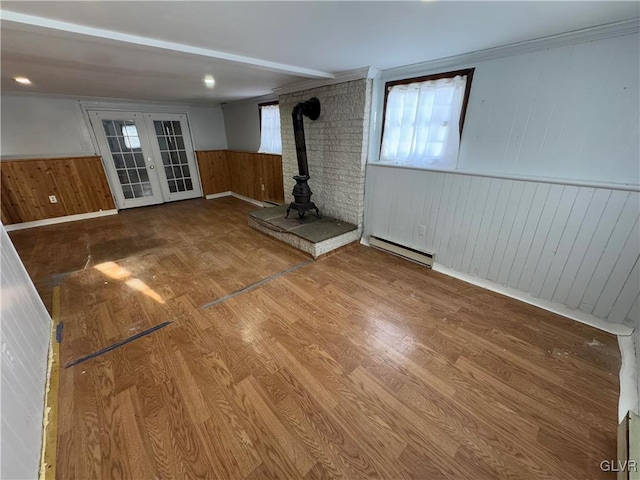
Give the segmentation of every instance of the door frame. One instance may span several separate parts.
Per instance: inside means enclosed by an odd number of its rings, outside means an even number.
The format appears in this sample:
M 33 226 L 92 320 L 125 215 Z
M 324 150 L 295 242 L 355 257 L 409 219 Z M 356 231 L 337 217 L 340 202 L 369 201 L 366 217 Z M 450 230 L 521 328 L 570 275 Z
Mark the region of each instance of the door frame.
M 117 190 L 113 188 L 106 171 L 107 167 L 107 162 L 102 156 L 97 137 L 94 132 L 90 118 L 89 111 L 108 111 L 116 113 L 162 113 L 171 112 L 172 115 L 184 115 L 189 129 L 189 139 L 192 145 L 195 162 L 195 168 L 198 185 L 200 186 L 200 191 L 204 198 L 204 191 L 201 180 L 195 147 L 195 143 L 188 109 L 184 104 L 172 106 L 165 104 L 159 105 L 140 103 L 129 103 L 125 104 L 117 102 L 101 101 L 79 101 L 78 104 L 81 114 L 84 119 L 85 130 L 90 139 L 94 149 L 95 155 L 100 157 L 111 192 L 114 203 L 119 210 L 115 194 Z

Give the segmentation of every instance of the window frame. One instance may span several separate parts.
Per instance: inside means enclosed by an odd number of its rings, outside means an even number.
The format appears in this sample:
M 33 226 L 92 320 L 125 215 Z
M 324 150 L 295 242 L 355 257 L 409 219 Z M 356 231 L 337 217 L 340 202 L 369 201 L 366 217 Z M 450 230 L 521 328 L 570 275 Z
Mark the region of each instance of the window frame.
M 467 78 L 461 109 L 459 123 L 459 135 L 461 139 L 467 108 L 475 67 L 464 69 L 410 78 L 388 81 L 384 84 L 384 92 L 383 111 L 380 141 L 380 146 L 378 154 L 378 163 L 380 162 L 386 121 L 386 114 L 388 97 L 390 89 L 394 86 L 438 80 L 446 78 L 453 78 L 457 76 L 466 76 Z

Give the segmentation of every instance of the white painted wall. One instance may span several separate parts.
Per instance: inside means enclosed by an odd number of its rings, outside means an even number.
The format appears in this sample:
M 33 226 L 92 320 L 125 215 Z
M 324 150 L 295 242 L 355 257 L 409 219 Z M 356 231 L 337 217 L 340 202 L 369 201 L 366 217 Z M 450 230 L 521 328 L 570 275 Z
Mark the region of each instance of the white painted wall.
M 105 99 L 79 99 L 42 95 L 2 95 L 0 106 L 2 119 L 0 152 L 3 159 L 18 158 L 36 158 L 95 155 L 96 149 L 91 138 L 89 128 L 82 113 L 81 102 L 96 104 Z M 169 112 L 187 113 L 189 119 L 196 150 L 223 149 L 227 146 L 224 122 L 221 108 L 173 104 L 131 104 L 126 102 L 108 101 L 109 107 Z
M 484 62 L 476 66 L 460 151 L 458 169 L 471 172 L 488 172 L 632 184 L 640 184 L 640 140 L 639 105 L 640 37 L 634 34 Z
M 527 293 L 536 298 L 567 306 L 609 321 L 634 326 L 638 315 L 638 295 L 640 291 L 640 247 L 639 216 L 640 194 L 636 192 L 494 178 L 368 165 L 366 192 L 376 192 L 368 198 L 366 224 L 367 233 L 434 254 L 436 262 L 454 270 Z M 420 225 L 425 225 L 425 235 L 420 235 Z
M 246 102 L 230 103 L 222 106 L 227 137 L 228 149 L 252 152 L 257 152 L 260 146 L 260 126 L 258 101 L 244 101 Z
M 1 398 L 0 479 L 37 479 L 40 459 L 47 359 L 51 327 L 51 319 L 4 228 L 0 227 L 0 240 L 1 261 L 0 320 L 0 333 L 2 356 L 0 371 Z
M 457 169 L 471 175 L 368 165 L 365 210 L 365 235 L 371 234 L 436 254 L 436 262 L 457 271 L 519 290 L 536 297 L 576 309 L 611 322 L 636 325 L 638 314 L 640 232 L 637 227 L 640 208 L 638 193 L 615 189 L 640 184 L 639 113 L 640 38 L 637 33 L 489 60 L 447 66 L 443 71 L 469 67 L 476 67 Z M 375 104 L 379 105 L 385 81 L 400 77 L 402 69 L 384 72 L 377 84 Z M 476 174 L 534 178 L 541 181 L 528 181 L 485 177 Z M 578 179 L 594 185 L 581 187 L 569 185 Z M 418 236 L 418 225 L 426 226 L 426 236 Z M 426 66 L 422 74 L 435 73 Z M 372 137 L 373 155 L 377 139 Z

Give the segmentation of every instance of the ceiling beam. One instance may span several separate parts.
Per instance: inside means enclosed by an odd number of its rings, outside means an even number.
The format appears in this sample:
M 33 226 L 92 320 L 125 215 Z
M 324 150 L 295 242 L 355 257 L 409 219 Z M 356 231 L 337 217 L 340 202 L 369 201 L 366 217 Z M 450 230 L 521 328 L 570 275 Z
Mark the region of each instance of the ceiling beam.
M 0 10 L 0 19 L 4 22 L 8 22 L 83 35 L 115 41 L 201 56 L 216 59 L 234 62 L 272 71 L 308 78 L 331 79 L 336 77 L 331 73 L 290 65 L 199 47 L 140 36 L 109 30 L 70 23 L 52 19 L 4 10 Z

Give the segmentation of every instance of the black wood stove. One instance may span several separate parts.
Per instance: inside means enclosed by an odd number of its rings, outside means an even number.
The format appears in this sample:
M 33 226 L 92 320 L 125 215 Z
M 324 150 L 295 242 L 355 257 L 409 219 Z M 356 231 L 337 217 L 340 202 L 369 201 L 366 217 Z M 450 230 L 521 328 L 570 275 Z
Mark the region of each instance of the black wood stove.
M 317 217 L 320 218 L 319 210 L 311 200 L 312 192 L 308 184 L 309 177 L 303 120 L 303 114 L 312 120 L 316 120 L 320 114 L 320 103 L 318 99 L 314 97 L 307 101 L 298 103 L 294 108 L 292 113 L 294 134 L 295 140 L 299 174 L 293 177 L 296 182 L 292 192 L 295 201 L 291 203 L 287 209 L 286 217 L 287 219 L 291 210 L 297 210 L 299 221 L 302 223 L 305 213 L 310 210 L 315 210 Z

